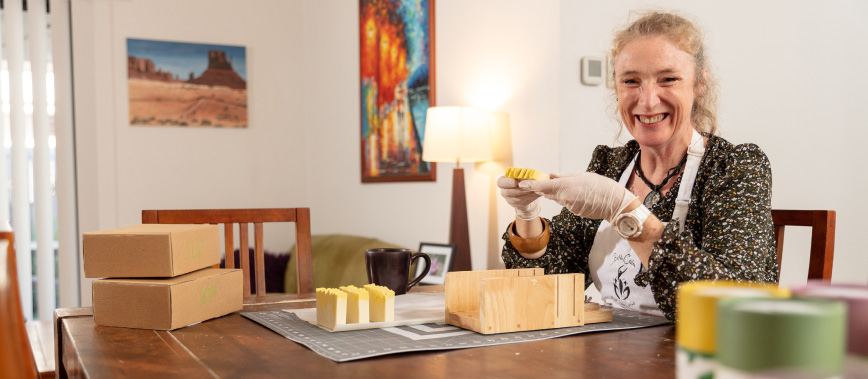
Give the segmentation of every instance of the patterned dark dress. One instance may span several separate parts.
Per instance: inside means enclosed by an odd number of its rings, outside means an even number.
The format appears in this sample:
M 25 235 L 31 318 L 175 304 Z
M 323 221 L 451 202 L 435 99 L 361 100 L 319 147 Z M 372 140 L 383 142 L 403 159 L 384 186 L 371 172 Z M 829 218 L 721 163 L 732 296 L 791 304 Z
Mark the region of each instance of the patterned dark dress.
M 660 241 L 655 243 L 649 261 L 649 266 L 636 276 L 635 282 L 643 287 L 650 284 L 656 302 L 669 320 L 675 322 L 676 294 L 677 285 L 681 282 L 708 279 L 727 279 L 757 282 L 778 282 L 778 272 L 771 214 L 771 195 L 772 175 L 769 161 L 760 148 L 753 144 L 734 145 L 717 136 L 704 135 L 708 138 L 705 154 L 700 164 L 683 232 L 679 233 L 677 223 L 671 220 L 681 180 L 680 175 L 672 188 L 651 211 L 661 222 L 669 222 Z M 543 267 L 547 274 L 585 273 L 586 286 L 592 284 L 589 273 L 588 258 L 600 221 L 578 217 L 565 208 L 549 222 L 551 227 L 551 238 L 544 255 L 535 260 L 524 259 L 513 247 L 506 232 L 502 238 L 506 241 L 502 255 L 507 268 Z M 598 146 L 595 150 L 588 170 L 617 180 L 640 148 L 633 139 L 622 147 Z

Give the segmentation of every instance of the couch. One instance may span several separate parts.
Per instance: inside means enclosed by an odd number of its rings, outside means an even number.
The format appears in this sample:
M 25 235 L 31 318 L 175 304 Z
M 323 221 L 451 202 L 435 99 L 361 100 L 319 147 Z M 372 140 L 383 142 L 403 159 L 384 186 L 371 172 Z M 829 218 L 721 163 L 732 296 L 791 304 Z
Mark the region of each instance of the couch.
M 353 285 L 360 287 L 368 283 L 364 252 L 369 249 L 376 248 L 406 248 L 391 243 L 385 242 L 375 238 L 340 234 L 329 234 L 327 235 L 313 235 L 311 242 L 312 259 L 314 275 L 314 287 L 336 288 L 340 286 Z M 297 278 L 295 258 L 295 246 L 289 251 L 289 260 L 285 267 L 284 293 L 297 293 Z M 416 272 L 412 267 L 410 272 Z

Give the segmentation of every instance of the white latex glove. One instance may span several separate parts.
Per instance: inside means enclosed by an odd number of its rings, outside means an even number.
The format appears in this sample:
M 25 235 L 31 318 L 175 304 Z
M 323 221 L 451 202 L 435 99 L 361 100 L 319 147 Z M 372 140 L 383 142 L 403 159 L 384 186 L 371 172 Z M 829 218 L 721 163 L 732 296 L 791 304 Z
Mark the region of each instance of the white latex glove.
M 611 222 L 614 217 L 621 213 L 623 209 L 637 197 L 617 182 L 609 178 L 590 172 L 573 173 L 552 175 L 552 180 L 526 180 L 519 183 L 519 188 L 538 193 L 547 198 L 552 200 L 565 207 L 578 216 L 593 219 L 604 219 Z
M 497 181 L 497 185 L 501 190 L 501 195 L 507 202 L 511 206 L 515 209 L 516 217 L 523 220 L 531 221 L 536 219 L 540 213 L 539 199 L 541 195 L 533 191 L 521 189 L 518 184 L 520 182 L 513 178 L 508 178 L 502 175 Z

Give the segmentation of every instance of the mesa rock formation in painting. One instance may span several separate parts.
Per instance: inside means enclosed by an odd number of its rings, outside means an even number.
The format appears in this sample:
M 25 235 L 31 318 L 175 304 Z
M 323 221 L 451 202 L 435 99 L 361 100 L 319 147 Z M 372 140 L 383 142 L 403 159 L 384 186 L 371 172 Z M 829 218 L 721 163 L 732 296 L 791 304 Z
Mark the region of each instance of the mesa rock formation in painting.
M 247 127 L 247 97 L 246 82 L 234 70 L 224 51 L 210 50 L 208 54 L 208 67 L 198 78 L 191 72 L 188 80 L 184 81 L 168 72 L 161 71 L 151 59 L 128 56 L 129 114 L 131 125 L 196 126 Z
M 246 89 L 246 83 L 232 68 L 231 62 L 227 61 L 225 52 L 211 50 L 209 53 L 209 65 L 205 72 L 198 78 L 192 78 L 193 73 L 188 83 L 200 84 L 214 86 L 223 86 L 236 89 Z

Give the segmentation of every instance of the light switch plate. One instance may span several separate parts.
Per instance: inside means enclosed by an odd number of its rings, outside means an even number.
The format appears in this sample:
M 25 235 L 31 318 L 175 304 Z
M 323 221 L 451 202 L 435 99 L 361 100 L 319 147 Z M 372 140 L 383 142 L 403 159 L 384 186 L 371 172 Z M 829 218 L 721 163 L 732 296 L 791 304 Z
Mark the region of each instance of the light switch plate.
M 606 60 L 605 56 L 584 56 L 581 61 L 581 80 L 584 85 L 599 85 L 604 82 L 606 74 Z

